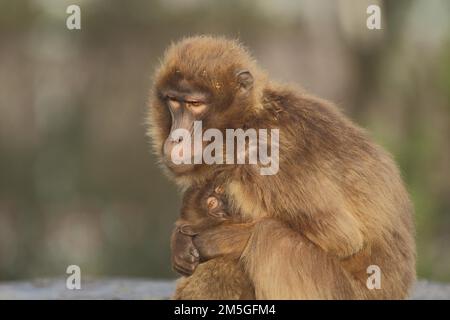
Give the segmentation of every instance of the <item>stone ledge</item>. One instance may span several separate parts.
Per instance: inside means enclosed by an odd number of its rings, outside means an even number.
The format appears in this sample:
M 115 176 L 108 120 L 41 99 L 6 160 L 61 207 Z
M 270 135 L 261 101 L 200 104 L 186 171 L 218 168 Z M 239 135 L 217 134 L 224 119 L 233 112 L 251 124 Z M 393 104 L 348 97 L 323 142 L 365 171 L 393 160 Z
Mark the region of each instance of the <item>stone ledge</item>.
M 35 299 L 39 300 L 44 299 L 128 299 L 166 299 L 173 293 L 175 286 L 175 280 L 127 279 L 106 279 L 88 280 L 82 283 L 82 290 L 68 290 L 65 286 L 65 279 L 42 279 L 30 281 L 6 282 L 0 283 L 0 299 Z M 450 284 L 444 284 L 422 280 L 417 283 L 411 299 L 427 300 L 428 299 L 450 299 Z

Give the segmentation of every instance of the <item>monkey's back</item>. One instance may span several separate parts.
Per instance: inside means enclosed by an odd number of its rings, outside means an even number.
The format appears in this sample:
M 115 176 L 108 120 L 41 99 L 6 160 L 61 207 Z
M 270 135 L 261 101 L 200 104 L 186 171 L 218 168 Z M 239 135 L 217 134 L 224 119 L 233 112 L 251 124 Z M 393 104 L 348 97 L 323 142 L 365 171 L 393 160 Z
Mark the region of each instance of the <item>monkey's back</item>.
M 266 107 L 272 112 L 276 110 L 275 122 L 271 122 L 271 126 L 280 125 L 280 174 L 288 176 L 296 175 L 298 179 L 286 179 L 286 192 L 295 193 L 294 197 L 306 207 L 312 200 L 307 197 L 302 199 L 302 194 L 311 195 L 308 191 L 308 181 L 324 181 L 326 186 L 332 186 L 343 200 L 344 205 L 360 225 L 365 245 L 359 253 L 341 261 L 346 272 L 359 279 L 360 288 L 355 288 L 360 297 L 397 299 L 406 297 L 415 279 L 415 261 L 416 257 L 414 236 L 413 207 L 396 164 L 385 150 L 372 141 L 365 131 L 354 124 L 347 118 L 332 104 L 314 97 L 288 90 L 268 90 L 266 94 Z M 382 290 L 370 290 L 367 294 L 366 281 L 368 276 L 366 268 L 370 265 L 379 266 L 382 274 Z M 320 187 L 312 191 L 320 194 Z

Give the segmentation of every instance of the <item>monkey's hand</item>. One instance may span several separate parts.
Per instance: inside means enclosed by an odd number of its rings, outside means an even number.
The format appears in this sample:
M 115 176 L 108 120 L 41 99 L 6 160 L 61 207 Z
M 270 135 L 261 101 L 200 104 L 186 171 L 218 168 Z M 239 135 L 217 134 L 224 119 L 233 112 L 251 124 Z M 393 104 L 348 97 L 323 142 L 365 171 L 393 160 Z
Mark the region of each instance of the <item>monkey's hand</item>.
M 226 256 L 233 258 L 238 259 L 241 255 L 246 246 L 251 234 L 254 223 L 234 223 L 224 222 L 224 223 L 201 232 L 193 237 L 194 244 L 200 255 L 200 261 L 203 262 L 217 257 Z
M 190 276 L 195 270 L 199 263 L 199 253 L 195 246 L 193 242 L 193 238 L 196 233 L 195 233 L 190 225 L 182 225 L 175 228 L 171 238 L 172 262 L 173 269 L 177 272 L 184 276 Z

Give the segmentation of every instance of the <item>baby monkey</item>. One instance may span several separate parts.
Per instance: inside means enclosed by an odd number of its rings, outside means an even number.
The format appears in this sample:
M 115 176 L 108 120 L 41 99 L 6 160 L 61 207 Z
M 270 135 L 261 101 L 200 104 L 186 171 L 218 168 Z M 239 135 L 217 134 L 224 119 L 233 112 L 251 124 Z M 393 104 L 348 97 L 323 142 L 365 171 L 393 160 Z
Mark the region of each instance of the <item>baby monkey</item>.
M 189 297 L 193 299 L 254 299 L 254 288 L 245 274 L 237 256 L 230 255 L 222 257 L 214 256 L 215 250 L 212 243 L 200 243 L 197 235 L 220 225 L 240 223 L 240 215 L 229 206 L 227 197 L 223 187 L 210 181 L 205 184 L 191 186 L 184 194 L 182 203 L 181 216 L 177 223 L 171 239 L 172 255 L 172 263 L 174 270 L 184 276 L 180 281 L 174 299 Z M 226 281 L 222 277 L 232 278 L 234 282 Z M 196 281 L 185 281 L 188 279 L 192 280 L 197 277 Z M 202 291 L 198 288 L 204 284 Z M 208 269 L 212 272 L 204 272 Z
M 206 184 L 199 186 L 191 186 L 184 194 L 181 212 L 181 219 L 176 226 L 176 231 L 172 237 L 173 261 L 173 266 L 176 271 L 185 276 L 191 275 L 194 271 L 201 259 L 200 255 L 194 244 L 194 237 L 201 232 L 232 218 L 232 215 L 227 207 L 227 200 L 222 186 L 218 185 L 215 186 L 211 181 Z

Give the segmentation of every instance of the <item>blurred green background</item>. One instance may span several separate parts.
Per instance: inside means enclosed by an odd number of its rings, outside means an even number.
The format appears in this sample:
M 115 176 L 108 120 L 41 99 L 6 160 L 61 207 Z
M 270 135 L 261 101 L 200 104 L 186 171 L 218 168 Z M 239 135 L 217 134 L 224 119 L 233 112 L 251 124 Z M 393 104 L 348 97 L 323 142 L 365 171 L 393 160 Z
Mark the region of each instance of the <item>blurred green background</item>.
M 109 0 L 77 1 L 46 0 L 12 1 L 0 0 L 0 280 L 64 275 L 68 264 L 79 264 L 84 275 L 172 278 L 176 275 L 170 269 L 169 236 L 179 209 L 179 195 L 176 189 L 161 173 L 150 150 L 144 123 L 147 97 L 153 71 L 166 46 L 184 36 L 203 33 L 223 35 L 241 39 L 251 50 L 261 65 L 277 80 L 299 83 L 312 93 L 335 102 L 360 125 L 368 129 L 377 141 L 393 153 L 400 166 L 416 208 L 419 277 L 450 281 L 450 2 L 445 0 L 336 1 L 332 0 L 306 1 L 211 1 L 199 0 L 131 1 Z M 382 30 L 367 30 L 366 25 L 366 7 L 374 3 L 382 7 Z M 67 30 L 66 25 L 66 7 L 77 3 L 81 8 L 81 30 Z

